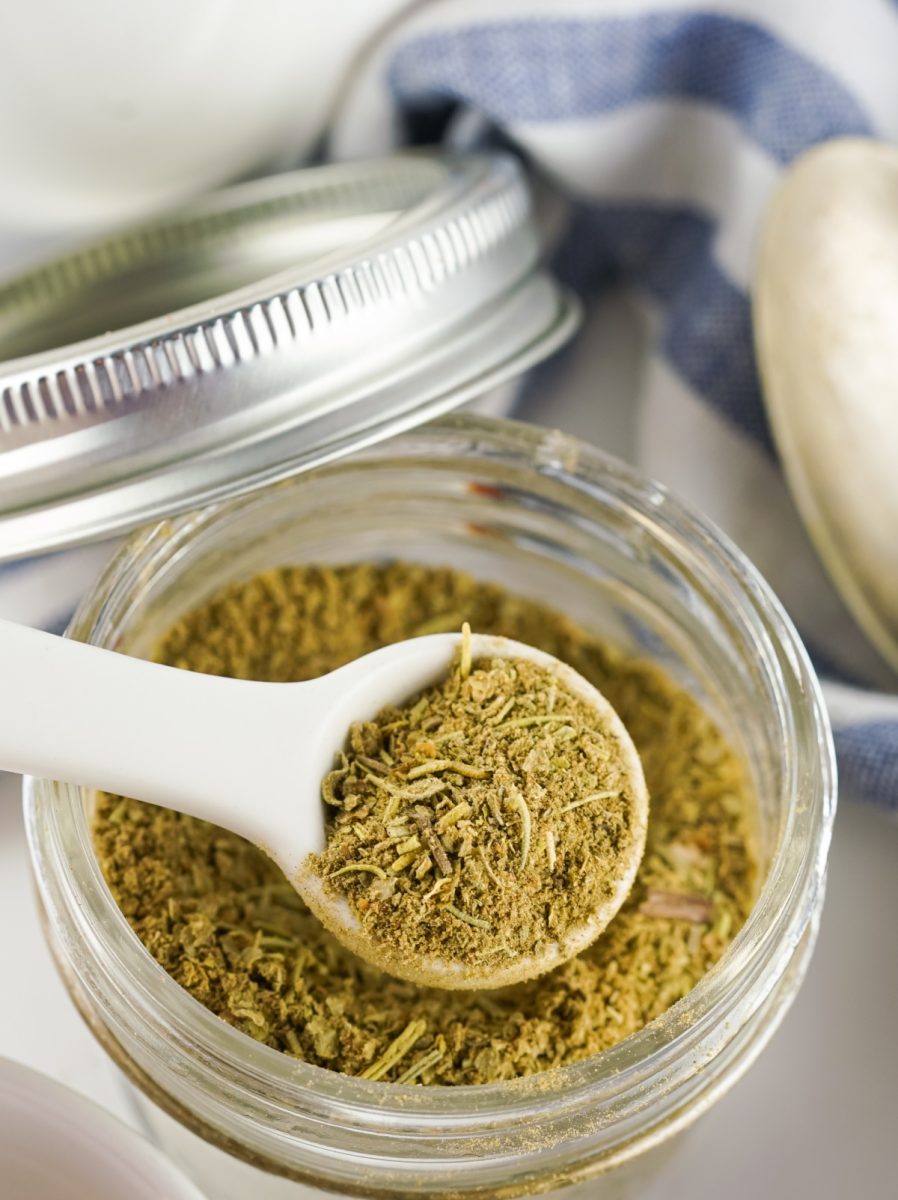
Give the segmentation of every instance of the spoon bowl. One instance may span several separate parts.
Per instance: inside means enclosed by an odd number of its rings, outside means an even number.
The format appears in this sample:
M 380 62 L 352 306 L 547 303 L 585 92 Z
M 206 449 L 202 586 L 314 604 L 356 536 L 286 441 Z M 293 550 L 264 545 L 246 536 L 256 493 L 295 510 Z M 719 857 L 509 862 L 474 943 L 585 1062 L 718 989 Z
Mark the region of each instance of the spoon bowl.
M 300 683 L 268 683 L 205 675 L 164 666 L 0 621 L 0 655 L 5 677 L 17 683 L 0 694 L 0 768 L 57 779 L 171 808 L 226 828 L 254 843 L 273 859 L 319 919 L 354 952 L 395 975 L 436 987 L 492 988 L 539 975 L 578 953 L 607 926 L 630 890 L 644 847 L 648 802 L 639 756 L 618 716 L 602 694 L 567 665 L 533 647 L 497 636 L 471 635 L 471 658 L 526 659 L 551 672 L 565 689 L 586 703 L 619 743 L 624 774 L 633 797 L 631 849 L 613 891 L 587 921 L 535 956 L 520 957 L 500 972 L 485 977 L 436 960 L 404 961 L 368 940 L 346 901 L 327 892 L 308 859 L 325 848 L 325 816 L 320 787 L 355 722 L 373 718 L 385 706 L 398 706 L 447 675 L 462 635 L 429 635 L 383 647 L 324 676 Z
M 766 408 L 792 496 L 822 562 L 848 609 L 887 662 L 898 672 L 898 473 L 895 469 L 898 424 L 898 147 L 871 139 L 843 138 L 824 142 L 801 156 L 784 174 L 764 219 L 753 303 L 758 356 Z
M 592 912 L 590 919 L 569 930 L 563 938 L 541 948 L 539 954 L 518 957 L 504 967 L 483 970 L 430 958 L 409 959 L 368 936 L 345 898 L 329 894 L 305 857 L 300 863 L 297 874 L 290 877 L 312 911 L 335 936 L 357 954 L 392 975 L 423 985 L 448 989 L 492 989 L 540 976 L 578 954 L 598 937 L 618 911 L 630 891 L 641 860 L 647 828 L 648 798 L 639 757 L 624 725 L 606 698 L 570 666 L 534 647 L 505 637 L 471 634 L 472 662 L 487 658 L 527 660 L 550 672 L 564 689 L 588 705 L 605 728 L 615 735 L 634 802 L 631 814 L 631 848 L 612 891 Z M 320 748 L 325 759 L 318 782 L 332 765 L 334 753 L 342 747 L 349 723 L 372 716 L 386 705 L 399 705 L 446 675 L 460 643 L 459 634 L 439 634 L 418 638 L 384 648 L 360 659 L 356 665 L 369 664 L 373 667 L 370 691 L 360 690 L 355 698 L 370 702 L 356 706 L 354 717 L 340 704 L 342 731 L 332 726 L 331 755 L 327 757 L 324 744 Z M 348 669 L 343 668 L 324 679 L 335 679 Z

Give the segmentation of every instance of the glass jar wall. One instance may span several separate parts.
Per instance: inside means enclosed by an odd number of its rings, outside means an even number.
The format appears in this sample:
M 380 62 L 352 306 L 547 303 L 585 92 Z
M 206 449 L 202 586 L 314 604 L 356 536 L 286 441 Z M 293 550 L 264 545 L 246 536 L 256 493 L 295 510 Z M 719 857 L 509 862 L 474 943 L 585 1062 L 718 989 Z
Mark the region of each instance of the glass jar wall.
M 77 1006 L 134 1087 L 159 1141 L 222 1200 L 253 1193 L 261 1200 L 316 1194 L 318 1188 L 365 1196 L 503 1196 L 567 1189 L 565 1196 L 614 1197 L 664 1156 L 666 1142 L 727 1090 L 765 1044 L 795 993 L 812 947 L 822 900 L 835 791 L 831 740 L 816 681 L 794 630 L 752 567 L 709 526 L 641 476 L 571 438 L 535 428 L 462 416 L 449 418 L 287 483 L 144 529 L 119 551 L 75 617 L 71 635 L 142 656 L 176 619 L 226 584 L 285 563 L 403 559 L 454 566 L 557 608 L 592 632 L 655 661 L 701 700 L 748 762 L 758 799 L 758 843 L 764 882 L 752 915 L 722 960 L 685 999 L 640 1032 L 593 1059 L 530 1079 L 455 1089 L 402 1087 L 347 1078 L 291 1059 L 248 1038 L 207 1012 L 163 972 L 138 941 L 107 890 L 90 845 L 90 795 L 61 784 L 30 780 L 26 786 L 29 835 L 48 939 Z

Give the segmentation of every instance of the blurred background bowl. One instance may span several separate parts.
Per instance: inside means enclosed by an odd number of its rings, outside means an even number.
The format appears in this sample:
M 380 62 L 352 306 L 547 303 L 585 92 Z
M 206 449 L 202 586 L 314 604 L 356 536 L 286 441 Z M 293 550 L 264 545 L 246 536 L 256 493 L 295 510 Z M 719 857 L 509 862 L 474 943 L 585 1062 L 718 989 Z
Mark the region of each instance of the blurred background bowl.
M 203 1200 L 202 1195 L 146 1140 L 88 1100 L 39 1073 L 8 1059 L 0 1059 L 0 1161 L 2 1165 L 2 1195 L 14 1200 L 140 1200 Z
M 330 0 L 325 19 L 319 6 L 290 0 L 155 0 L 151 7 L 124 5 L 115 0 L 91 0 L 74 6 L 66 0 L 37 0 L 32 4 L 10 6 L 4 15 L 0 65 L 0 152 L 4 181 L 0 194 L 0 232 L 38 234 L 107 226 L 172 205 L 184 197 L 243 175 L 295 164 L 315 148 L 349 68 L 371 34 L 407 4 L 407 0 Z

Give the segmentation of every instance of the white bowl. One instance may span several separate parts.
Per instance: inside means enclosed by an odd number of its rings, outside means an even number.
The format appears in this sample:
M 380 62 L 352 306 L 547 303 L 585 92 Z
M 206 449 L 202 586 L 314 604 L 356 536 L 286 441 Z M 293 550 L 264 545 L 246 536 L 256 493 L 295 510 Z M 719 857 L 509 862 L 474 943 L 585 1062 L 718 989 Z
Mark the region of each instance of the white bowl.
M 0 190 L 0 229 L 41 234 L 101 227 L 151 213 L 232 178 L 302 161 L 321 136 L 351 65 L 367 41 L 397 12 L 405 0 L 331 0 L 327 6 L 287 0 L 154 0 L 153 6 L 120 4 L 120 0 L 43 0 L 39 3 L 10 5 L 4 9 L 4 69 L 0 76 L 0 159 L 3 163 L 3 186 Z
M 203 1200 L 202 1194 L 177 1171 L 149 1142 L 92 1102 L 47 1077 L 10 1060 L 0 1058 L 0 1192 L 11 1200 L 152 1200 Z

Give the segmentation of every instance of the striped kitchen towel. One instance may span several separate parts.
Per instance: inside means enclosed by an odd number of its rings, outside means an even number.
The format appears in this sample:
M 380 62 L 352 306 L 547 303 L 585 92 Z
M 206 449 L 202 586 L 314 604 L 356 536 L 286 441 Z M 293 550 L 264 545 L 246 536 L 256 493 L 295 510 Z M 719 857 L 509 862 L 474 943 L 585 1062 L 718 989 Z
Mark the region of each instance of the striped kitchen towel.
M 704 510 L 733 537 L 766 575 L 800 628 L 822 676 L 835 728 L 841 775 L 849 793 L 898 811 L 898 701 L 894 676 L 879 662 L 840 603 L 805 535 L 779 468 L 760 394 L 752 345 L 749 289 L 754 245 L 763 206 L 783 167 L 809 145 L 844 133 L 898 140 L 898 1 L 886 0 L 715 0 L 437 0 L 414 6 L 381 35 L 346 82 L 327 142 L 335 158 L 378 154 L 399 145 L 432 142 L 513 145 L 546 182 L 556 269 L 587 305 L 587 335 L 517 396 L 518 413 L 550 425 L 570 379 L 589 378 L 589 314 L 610 290 L 637 304 L 645 324 L 646 353 L 628 454 L 644 469 Z M 90 549 L 8 569 L 0 577 L 0 613 L 60 626 L 104 551 Z M 596 395 L 593 441 L 600 445 L 619 397 Z
M 895 676 L 878 660 L 838 598 L 810 545 L 780 472 L 762 402 L 753 350 L 749 290 L 756 237 L 765 202 L 784 166 L 810 145 L 844 133 L 898 140 L 898 1 L 887 0 L 716 0 L 714 4 L 666 0 L 447 0 L 418 7 L 383 37 L 356 74 L 331 131 L 330 150 L 337 157 L 374 153 L 412 141 L 483 139 L 513 145 L 532 163 L 558 200 L 552 212 L 556 269 L 593 310 L 606 292 L 623 293 L 637 305 L 645 325 L 646 350 L 629 457 L 699 507 L 728 532 L 764 573 L 797 623 L 825 684 L 845 791 L 898 811 L 898 699 Z M 537 389 L 525 388 L 517 403 L 524 416 L 549 423 L 568 376 L 583 380 L 594 340 L 584 335 Z M 620 397 L 596 395 L 593 442 L 601 444 Z

